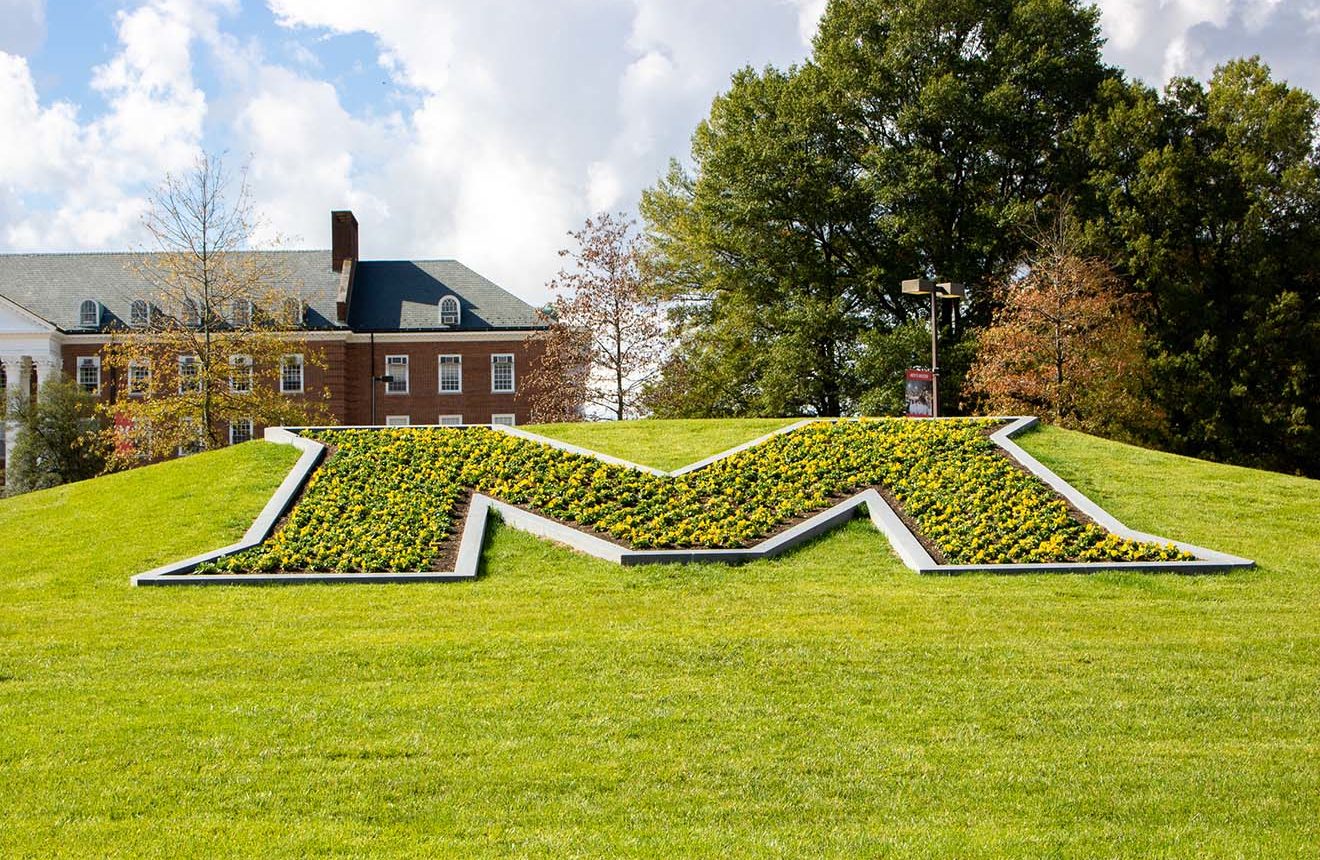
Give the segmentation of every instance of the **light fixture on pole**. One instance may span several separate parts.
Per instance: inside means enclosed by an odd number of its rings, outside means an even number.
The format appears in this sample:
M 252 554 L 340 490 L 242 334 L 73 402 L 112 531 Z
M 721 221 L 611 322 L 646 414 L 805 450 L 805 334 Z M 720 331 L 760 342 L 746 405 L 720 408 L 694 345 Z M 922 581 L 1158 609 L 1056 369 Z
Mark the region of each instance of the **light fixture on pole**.
M 371 396 L 371 422 L 372 426 L 376 426 L 377 422 L 376 397 L 376 383 L 383 383 L 387 385 L 393 382 L 395 378 L 391 375 L 388 374 L 379 376 L 372 375 Z
M 932 398 L 931 417 L 939 417 L 938 322 L 938 311 L 937 302 L 939 298 L 957 300 L 965 297 L 965 288 L 963 284 L 954 282 L 936 282 L 923 278 L 902 280 L 902 291 L 904 295 L 930 296 Z

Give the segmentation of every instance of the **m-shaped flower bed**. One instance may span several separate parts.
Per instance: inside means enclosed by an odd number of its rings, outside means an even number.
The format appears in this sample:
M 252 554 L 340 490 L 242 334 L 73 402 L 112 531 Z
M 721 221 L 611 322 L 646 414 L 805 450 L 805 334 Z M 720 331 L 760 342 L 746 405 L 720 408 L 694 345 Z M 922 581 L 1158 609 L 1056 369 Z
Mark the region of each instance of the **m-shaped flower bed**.
M 972 564 L 1183 560 L 1193 558 L 1176 547 L 1127 540 L 1076 518 L 1067 505 L 1042 482 L 1010 461 L 987 435 L 994 422 L 981 419 L 926 421 L 880 419 L 812 423 L 678 477 L 653 475 L 482 427 L 319 430 L 309 434 L 334 452 L 313 475 L 283 525 L 263 544 L 199 568 L 199 572 L 226 573 L 286 571 L 374 572 L 432 570 L 456 541 L 457 513 L 469 492 L 475 491 L 594 532 L 634 548 L 726 548 L 746 546 L 857 491 L 876 486 L 896 501 L 924 539 L 952 564 Z

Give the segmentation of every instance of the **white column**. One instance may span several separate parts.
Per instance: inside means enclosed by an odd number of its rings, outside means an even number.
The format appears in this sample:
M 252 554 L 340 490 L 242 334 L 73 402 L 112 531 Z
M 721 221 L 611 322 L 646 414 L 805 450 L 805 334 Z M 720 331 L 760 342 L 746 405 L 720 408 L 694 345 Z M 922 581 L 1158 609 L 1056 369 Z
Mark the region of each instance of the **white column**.
M 54 376 L 57 369 L 53 361 L 49 359 L 42 359 L 38 360 L 34 359 L 33 362 L 36 374 L 38 396 L 41 396 L 41 390 L 46 380 Z
M 19 424 L 15 417 L 27 401 L 31 370 L 29 360 L 24 356 L 9 355 L 2 357 L 6 375 L 6 397 L 11 419 L 4 423 L 4 429 L 6 462 L 12 455 Z

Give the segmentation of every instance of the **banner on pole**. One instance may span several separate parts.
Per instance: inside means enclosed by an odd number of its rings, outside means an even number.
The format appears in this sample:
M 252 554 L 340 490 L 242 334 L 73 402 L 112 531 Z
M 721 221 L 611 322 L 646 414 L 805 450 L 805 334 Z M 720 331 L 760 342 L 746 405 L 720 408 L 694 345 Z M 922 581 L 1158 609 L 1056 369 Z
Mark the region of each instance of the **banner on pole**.
M 905 398 L 907 409 L 907 417 L 922 418 L 932 417 L 934 374 L 931 370 L 907 369 L 905 377 Z

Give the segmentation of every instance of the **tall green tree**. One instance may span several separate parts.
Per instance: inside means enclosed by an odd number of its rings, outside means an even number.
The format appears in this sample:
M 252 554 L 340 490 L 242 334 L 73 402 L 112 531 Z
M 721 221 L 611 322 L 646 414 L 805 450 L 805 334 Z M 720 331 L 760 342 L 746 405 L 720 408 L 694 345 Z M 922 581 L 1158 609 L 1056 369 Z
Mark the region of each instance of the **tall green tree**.
M 654 264 L 671 297 L 687 297 L 681 346 L 655 393 L 687 414 L 839 414 L 856 410 L 870 389 L 892 387 L 892 380 L 870 378 L 866 368 L 888 367 L 883 358 L 866 354 L 898 342 L 878 335 L 923 318 L 923 307 L 900 296 L 899 281 L 918 275 L 940 275 L 978 284 L 1000 275 L 1021 250 L 1021 234 L 1009 228 L 1070 177 L 1062 132 L 1091 107 L 1099 84 L 1114 74 L 1101 63 L 1096 12 L 1071 0 L 996 0 L 972 3 L 931 0 L 832 0 L 822 21 L 811 61 L 798 68 L 740 71 L 693 135 L 691 172 L 677 166 L 643 197 L 642 210 L 655 251 Z M 950 306 L 942 325 L 951 344 L 962 332 L 961 310 Z M 989 319 L 984 300 L 974 288 L 967 309 L 973 319 Z M 732 385 L 726 373 L 696 372 L 738 367 L 746 374 Z
M 1077 161 L 1070 154 L 1064 132 L 1093 106 L 1100 84 L 1119 75 L 1102 63 L 1097 8 L 1061 0 L 831 0 L 815 43 L 814 60 L 838 93 L 855 174 L 870 199 L 879 230 L 893 241 L 901 271 L 940 275 L 972 283 L 969 306 L 975 321 L 988 322 L 991 303 L 980 287 L 999 277 L 1023 251 L 1027 242 L 1020 227 L 1034 220 L 1043 204 L 1077 180 Z M 892 293 L 898 288 L 893 278 L 884 287 Z M 950 315 L 962 309 L 949 303 Z
M 1190 79 L 1174 79 L 1161 95 L 1141 84 L 1106 85 L 1100 106 L 1077 126 L 1092 168 L 1077 204 L 1089 212 L 1088 231 L 1094 246 L 1118 264 L 1133 288 L 1151 297 L 1149 329 L 1155 340 L 1153 370 L 1157 400 L 1168 415 L 1171 447 L 1187 454 L 1320 475 L 1320 162 L 1317 146 L 1317 99 L 1309 93 L 1272 79 L 1268 68 L 1256 58 L 1233 61 L 1218 69 L 1207 86 Z
M 785 72 L 744 70 L 735 75 L 730 92 L 716 99 L 709 117 L 693 135 L 694 176 L 675 166 L 661 183 L 644 195 L 642 207 L 653 243 L 658 278 L 672 296 L 687 299 L 683 345 L 668 372 L 671 382 L 686 360 L 738 366 L 750 374 L 751 388 L 734 391 L 706 390 L 685 392 L 700 414 L 839 414 L 856 398 L 854 343 L 879 304 L 889 316 L 902 315 L 905 309 L 876 288 L 884 276 L 874 271 L 887 255 L 871 217 L 869 196 L 854 180 L 838 129 L 836 108 L 820 69 L 810 66 Z M 699 384 L 706 374 L 683 373 Z M 718 387 L 724 374 L 715 373 L 710 384 Z
M 19 432 L 7 463 L 5 492 L 10 496 L 94 477 L 105 467 L 106 451 L 97 424 L 97 405 L 95 399 L 74 382 L 61 376 L 53 376 L 43 384 L 36 400 L 26 403 L 19 417 Z

